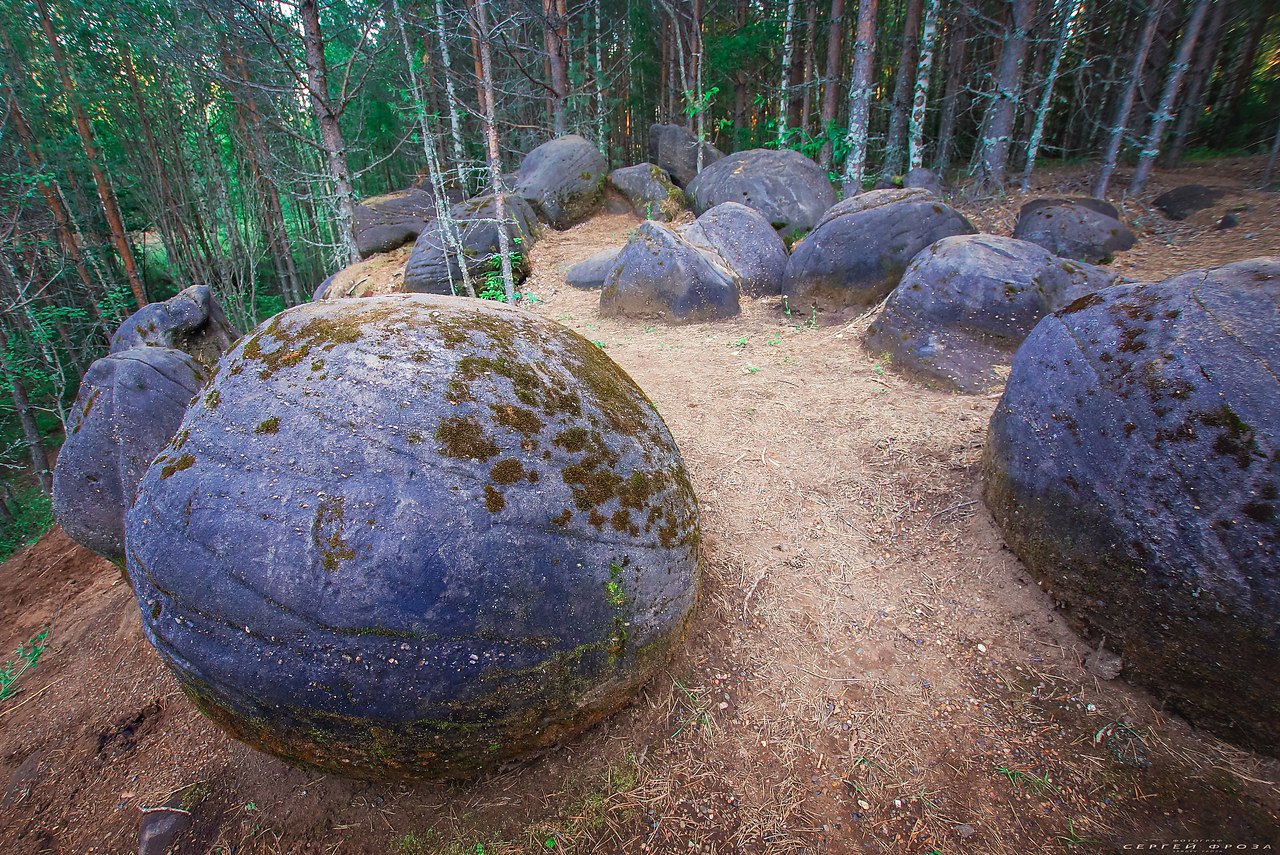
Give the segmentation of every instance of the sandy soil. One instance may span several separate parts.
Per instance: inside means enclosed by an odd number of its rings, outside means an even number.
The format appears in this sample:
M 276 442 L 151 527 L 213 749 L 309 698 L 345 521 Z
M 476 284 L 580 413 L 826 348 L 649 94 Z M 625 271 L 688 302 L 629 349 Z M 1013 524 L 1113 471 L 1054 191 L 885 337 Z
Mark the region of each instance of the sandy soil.
M 777 299 L 749 301 L 736 321 L 685 326 L 598 317 L 596 294 L 568 289 L 561 278 L 568 264 L 626 240 L 635 219 L 603 215 L 564 233 L 548 232 L 533 250 L 535 310 L 597 341 L 649 393 L 680 445 L 699 496 L 705 537 L 703 593 L 687 646 L 628 709 L 576 741 L 518 768 L 467 784 L 373 785 L 307 774 L 229 740 L 195 711 L 142 637 L 136 606 L 117 569 L 54 532 L 0 569 L 0 642 L 10 650 L 51 621 L 50 648 L 0 711 L 0 853 L 136 851 L 140 811 L 175 798 L 190 808 L 194 824 L 181 851 L 239 853 L 776 852 L 1012 855 L 1037 852 L 1115 852 L 1190 839 L 1280 848 L 1280 762 L 1237 750 L 1193 729 L 1124 681 L 1102 682 L 1082 666 L 1090 650 L 1002 542 L 979 498 L 978 462 L 996 396 L 962 396 L 919 387 L 862 351 L 866 317 L 786 314 Z M 1280 198 L 1243 189 L 1213 212 L 1178 225 L 1131 201 L 1124 208 L 1142 241 L 1114 265 L 1140 280 L 1280 251 Z M 1257 160 L 1207 164 L 1159 176 L 1150 193 L 1191 181 L 1247 188 L 1262 165 Z M 962 207 L 985 229 L 1008 234 L 1021 198 L 967 201 Z M 1046 173 L 1037 193 L 1081 191 L 1081 172 Z M 1236 229 L 1216 232 L 1212 225 L 1230 206 L 1243 206 Z

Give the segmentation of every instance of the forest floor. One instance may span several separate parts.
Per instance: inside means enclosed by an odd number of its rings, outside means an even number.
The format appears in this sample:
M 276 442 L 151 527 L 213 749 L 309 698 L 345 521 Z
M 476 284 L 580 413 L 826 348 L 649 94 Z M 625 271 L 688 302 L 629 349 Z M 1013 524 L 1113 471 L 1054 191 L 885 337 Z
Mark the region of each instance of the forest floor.
M 564 233 L 547 232 L 533 250 L 535 310 L 599 342 L 651 397 L 679 443 L 699 497 L 704 535 L 702 594 L 687 644 L 630 707 L 578 739 L 518 768 L 465 784 L 368 784 L 302 772 L 227 738 L 195 710 L 143 638 L 131 591 L 114 566 L 75 545 L 57 529 L 0 568 L 0 649 L 11 650 L 51 622 L 48 650 L 0 712 L 0 853 L 136 851 L 140 811 L 184 793 L 194 819 L 183 852 L 497 855 L 516 852 L 893 853 L 928 855 L 1122 852 L 1195 840 L 1280 849 L 1280 761 L 1243 752 L 1195 730 L 1125 681 L 1101 682 L 1082 665 L 1091 648 L 1070 630 L 1056 606 L 1004 545 L 980 499 L 979 460 L 996 395 L 966 396 L 924 388 L 894 373 L 860 346 L 866 317 L 785 312 L 777 298 L 745 302 L 740 319 L 684 326 L 598 317 L 596 294 L 568 289 L 561 278 L 569 263 L 625 241 L 636 220 L 603 215 Z M 1125 210 L 1141 241 L 1114 264 L 1133 279 L 1156 279 L 1188 269 L 1280 252 L 1280 193 L 1240 192 L 1209 213 L 1178 224 L 1132 202 Z M 1261 161 L 1212 162 L 1158 175 L 1150 194 L 1190 181 L 1242 189 L 1255 184 Z M 982 229 L 1008 234 L 1023 196 L 960 204 Z M 1071 168 L 1044 173 L 1034 195 L 1084 191 L 1085 172 Z M 1230 206 L 1241 206 L 1238 228 L 1216 232 L 1212 223 Z

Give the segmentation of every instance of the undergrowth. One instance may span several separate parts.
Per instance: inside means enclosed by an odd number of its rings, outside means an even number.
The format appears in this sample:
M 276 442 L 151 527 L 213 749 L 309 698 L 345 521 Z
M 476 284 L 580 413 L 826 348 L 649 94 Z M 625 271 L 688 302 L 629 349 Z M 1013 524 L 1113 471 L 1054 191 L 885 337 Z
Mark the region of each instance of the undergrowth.
M 25 546 L 39 539 L 54 523 L 50 498 L 37 486 L 15 493 L 10 501 L 0 500 L 5 503 L 7 512 L 0 520 L 0 561 L 4 560 Z

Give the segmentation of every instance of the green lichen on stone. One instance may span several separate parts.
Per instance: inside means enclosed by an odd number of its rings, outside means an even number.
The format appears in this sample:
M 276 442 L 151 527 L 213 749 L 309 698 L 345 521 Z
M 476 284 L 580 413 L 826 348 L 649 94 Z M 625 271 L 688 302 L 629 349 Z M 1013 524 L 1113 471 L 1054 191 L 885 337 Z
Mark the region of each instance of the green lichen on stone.
M 191 468 L 195 462 L 195 458 L 189 454 L 184 454 L 179 457 L 165 464 L 162 468 L 160 478 L 163 480 L 167 479 L 178 472 Z
M 280 419 L 275 415 L 264 420 L 257 425 L 254 430 L 254 434 L 260 434 L 273 435 L 278 433 L 279 429 Z
M 486 433 L 484 427 L 474 418 L 463 416 L 455 416 L 441 419 L 434 438 L 440 443 L 438 451 L 445 456 L 457 459 L 486 461 L 499 454 L 499 448 Z
M 356 556 L 355 550 L 343 539 L 342 528 L 344 522 L 343 499 L 339 497 L 324 497 L 319 501 L 313 531 L 313 540 L 321 555 L 321 564 L 326 571 L 335 572 L 340 568 L 342 562 L 353 560 Z

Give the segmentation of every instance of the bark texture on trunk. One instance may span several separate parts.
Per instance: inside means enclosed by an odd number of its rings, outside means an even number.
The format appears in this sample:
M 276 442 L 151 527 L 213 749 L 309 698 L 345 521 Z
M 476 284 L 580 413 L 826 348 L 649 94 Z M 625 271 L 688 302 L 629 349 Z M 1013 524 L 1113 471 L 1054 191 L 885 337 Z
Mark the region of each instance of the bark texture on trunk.
M 872 70 L 875 48 L 875 25 L 878 0 L 859 0 L 859 10 L 854 55 L 854 64 L 850 90 L 850 102 L 847 141 L 849 150 L 844 171 L 843 191 L 846 198 L 861 192 L 865 171 L 868 134 L 868 118 L 872 81 Z

